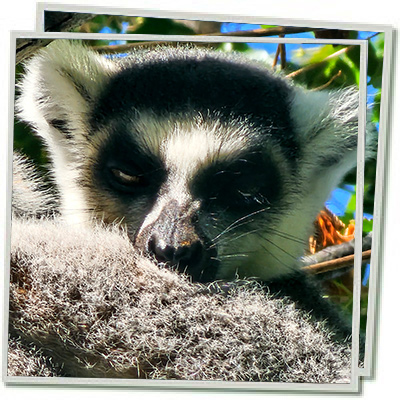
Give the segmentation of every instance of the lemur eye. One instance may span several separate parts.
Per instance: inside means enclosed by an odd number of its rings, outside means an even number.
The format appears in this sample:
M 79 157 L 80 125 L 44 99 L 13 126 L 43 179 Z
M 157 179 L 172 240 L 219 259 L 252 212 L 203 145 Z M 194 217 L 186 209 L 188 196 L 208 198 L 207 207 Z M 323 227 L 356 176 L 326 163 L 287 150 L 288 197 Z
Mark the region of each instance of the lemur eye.
M 126 185 L 134 185 L 142 183 L 142 179 L 143 180 L 141 176 L 133 175 L 128 174 L 118 169 L 112 168 L 111 167 L 111 171 L 113 175 L 119 183 Z

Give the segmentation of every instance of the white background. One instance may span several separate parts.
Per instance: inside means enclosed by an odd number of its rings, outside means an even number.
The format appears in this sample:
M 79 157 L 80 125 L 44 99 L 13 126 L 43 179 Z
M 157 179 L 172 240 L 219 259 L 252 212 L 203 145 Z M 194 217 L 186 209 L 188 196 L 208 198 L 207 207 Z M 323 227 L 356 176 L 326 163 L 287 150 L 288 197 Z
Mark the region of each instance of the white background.
M 389 160 L 389 182 L 386 201 L 386 214 L 384 255 L 383 276 L 381 283 L 381 299 L 379 311 L 378 347 L 375 378 L 362 384 L 362 396 L 368 399 L 385 398 L 399 398 L 397 390 L 400 352 L 398 326 L 400 290 L 400 272 L 398 248 L 400 225 L 399 206 L 400 188 L 400 142 L 399 129 L 400 119 L 398 109 L 399 79 L 392 79 L 393 89 L 391 142 L 387 156 Z M 178 11 L 255 16 L 295 19 L 376 24 L 391 24 L 398 30 L 400 23 L 400 14 L 397 0 L 368 1 L 364 0 L 337 0 L 333 1 L 313 0 L 277 0 L 273 1 L 241 0 L 167 0 L 135 0 L 93 1 L 75 0 L 70 2 L 76 4 Z M 36 2 L 32 0 L 4 0 L 0 14 L 1 44 L 0 64 L 1 68 L 0 89 L 1 106 L 0 131 L 0 194 L 0 226 L 1 231 L 0 250 L 2 268 L 4 263 L 5 213 L 5 194 L 7 142 L 10 137 L 8 115 L 9 106 L 8 102 L 10 86 L 9 77 L 9 31 L 14 30 L 34 30 L 36 19 Z M 187 398 L 200 399 L 241 399 L 266 397 L 271 398 L 282 398 L 288 394 L 254 394 L 166 392 L 105 389 L 25 388 L 10 388 L 1 383 L 0 390 L 1 398 L 12 399 L 77 399 L 89 398 L 104 399 L 114 398 L 123 399 L 140 398 L 178 400 Z M 4 274 L 1 270 L 1 321 L 3 321 L 4 298 L 3 294 L 4 282 Z M 399 76 L 398 55 L 398 44 L 394 45 L 395 75 Z M 330 397 L 350 398 L 358 395 L 332 395 Z M 307 398 L 311 395 L 300 395 Z M 323 395 L 312 395 L 316 398 Z

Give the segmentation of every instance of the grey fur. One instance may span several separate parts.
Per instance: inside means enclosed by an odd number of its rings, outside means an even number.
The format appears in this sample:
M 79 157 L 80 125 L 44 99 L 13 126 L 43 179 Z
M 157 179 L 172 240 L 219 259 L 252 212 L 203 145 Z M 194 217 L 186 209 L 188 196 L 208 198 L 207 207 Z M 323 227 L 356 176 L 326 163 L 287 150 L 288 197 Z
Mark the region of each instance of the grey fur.
M 8 376 L 47 377 L 55 377 L 60 376 L 60 369 L 52 363 L 51 357 L 44 355 L 41 349 L 36 346 L 32 343 L 23 343 L 19 337 L 11 337 L 8 343 Z
M 341 383 L 350 381 L 350 342 L 333 340 L 333 330 L 322 321 L 295 307 L 295 303 L 287 298 L 269 295 L 255 282 L 230 282 L 228 291 L 215 294 L 214 285 L 207 286 L 191 283 L 188 277 L 159 267 L 136 253 L 125 232 L 116 227 L 98 226 L 94 228 L 69 225 L 59 219 L 33 218 L 29 209 L 25 215 L 14 213 L 12 224 L 8 366 L 8 375 L 48 377 L 56 376 L 83 377 L 150 378 L 159 379 Z M 29 191 L 16 190 L 21 181 L 14 179 L 14 204 L 22 204 L 29 196 Z M 34 191 L 35 205 L 44 210 L 49 205 L 48 194 Z M 40 179 L 28 166 L 29 175 L 20 170 L 21 175 L 40 183 Z M 14 159 L 22 169 L 30 164 Z
M 45 188 L 43 178 L 40 178 L 34 165 L 31 161 L 21 154 L 14 152 L 13 157 L 13 183 L 12 210 L 14 217 L 24 216 L 40 218 L 40 217 L 51 216 L 58 213 L 59 204 L 54 189 L 49 186 Z
M 98 227 L 93 230 L 68 226 L 59 221 L 13 220 L 12 237 L 10 312 L 10 334 L 26 347 L 16 346 L 13 338 L 9 350 L 8 375 L 50 376 L 58 371 L 58 376 L 212 380 L 302 382 L 348 382 L 350 374 L 350 347 L 333 341 L 329 329 L 321 322 L 316 322 L 286 299 L 269 297 L 255 284 L 249 284 L 235 289 L 227 296 L 208 293 L 204 286 L 190 283 L 186 277 L 158 267 L 134 252 L 125 234 L 115 229 Z M 26 357 L 30 363 L 21 362 Z

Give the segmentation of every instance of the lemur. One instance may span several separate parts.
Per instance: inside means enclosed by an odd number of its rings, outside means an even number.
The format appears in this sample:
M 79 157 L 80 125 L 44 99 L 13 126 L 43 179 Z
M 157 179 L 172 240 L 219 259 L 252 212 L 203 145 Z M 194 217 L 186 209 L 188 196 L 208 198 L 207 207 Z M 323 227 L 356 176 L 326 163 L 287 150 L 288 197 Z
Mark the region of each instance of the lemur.
M 95 221 L 120 224 L 128 233 L 134 247 L 160 264 L 186 274 L 198 282 L 252 278 L 271 283 L 288 279 L 299 270 L 297 259 L 303 255 L 315 218 L 333 189 L 356 164 L 358 121 L 358 92 L 353 88 L 331 91 L 308 91 L 271 72 L 262 64 L 238 55 L 186 46 L 175 48 L 161 46 L 150 50 L 142 49 L 120 57 L 107 57 L 71 41 L 57 40 L 27 62 L 25 75 L 19 84 L 20 95 L 17 101 L 18 116 L 30 124 L 45 142 L 52 160 L 54 177 L 60 191 L 61 213 L 67 222 L 85 224 Z M 373 152 L 374 135 L 367 134 L 367 155 Z

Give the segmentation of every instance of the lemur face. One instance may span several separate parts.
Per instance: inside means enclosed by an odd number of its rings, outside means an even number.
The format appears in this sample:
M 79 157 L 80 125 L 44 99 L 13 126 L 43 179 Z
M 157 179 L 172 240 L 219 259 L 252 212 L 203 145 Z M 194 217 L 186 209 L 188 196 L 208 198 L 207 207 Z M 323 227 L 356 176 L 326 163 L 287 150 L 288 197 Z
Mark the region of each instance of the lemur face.
M 88 204 L 107 222 L 122 220 L 134 245 L 140 250 L 153 257 L 159 262 L 188 274 L 195 280 L 208 281 L 215 279 L 221 270 L 235 268 L 245 260 L 252 258 L 267 234 L 266 227 L 271 228 L 280 221 L 279 216 L 288 205 L 289 192 L 294 187 L 301 191 L 291 175 L 295 170 L 295 164 L 285 159 L 283 151 L 277 142 L 273 147 L 269 141 L 263 142 L 263 135 L 268 134 L 250 126 L 248 122 L 223 123 L 218 115 L 187 115 L 179 121 L 174 120 L 175 116 L 161 117 L 147 115 L 143 112 L 133 121 L 101 128 L 107 132 L 107 139 L 101 141 L 93 159 L 86 166 L 83 184 L 86 188 Z
M 99 139 L 93 163 L 88 165 L 86 183 L 94 182 L 86 197 L 108 222 L 123 218 L 135 246 L 158 261 L 188 274 L 195 280 L 210 281 L 220 276 L 221 270 L 234 276 L 248 260 L 255 263 L 267 232 L 279 221 L 278 217 L 296 196 L 290 196 L 288 192 L 302 190 L 292 178 L 297 172 L 296 158 L 301 150 L 294 133 L 289 111 L 289 89 L 283 82 L 265 75 L 265 71 L 209 57 L 201 59 L 189 57 L 179 60 L 173 59 L 159 63 L 151 60 L 148 65 L 137 68 L 128 68 L 111 79 L 107 90 L 99 98 L 91 114 L 92 130 Z M 128 81 L 133 91 L 121 92 Z M 300 247 L 304 244 L 299 240 L 296 246 Z M 99 197 L 105 202 L 99 206 Z M 291 265 L 295 256 L 286 264 Z M 145 94 L 137 97 L 136 92 Z M 108 210 L 117 208 L 113 213 Z
M 271 74 L 263 67 L 240 57 L 195 49 L 162 49 L 138 53 L 116 60 L 107 59 L 82 47 L 62 42 L 42 52 L 28 64 L 28 72 L 21 84 L 22 94 L 18 104 L 22 118 L 32 123 L 47 143 L 53 158 L 55 176 L 61 191 L 63 214 L 68 221 L 84 223 L 92 218 L 125 227 L 134 246 L 160 263 L 188 274 L 196 281 L 210 281 L 217 278 L 252 277 L 267 279 L 291 272 L 296 266 L 296 259 L 303 253 L 314 219 L 333 187 L 356 162 L 357 124 L 357 93 L 351 90 L 333 93 L 306 92 Z

